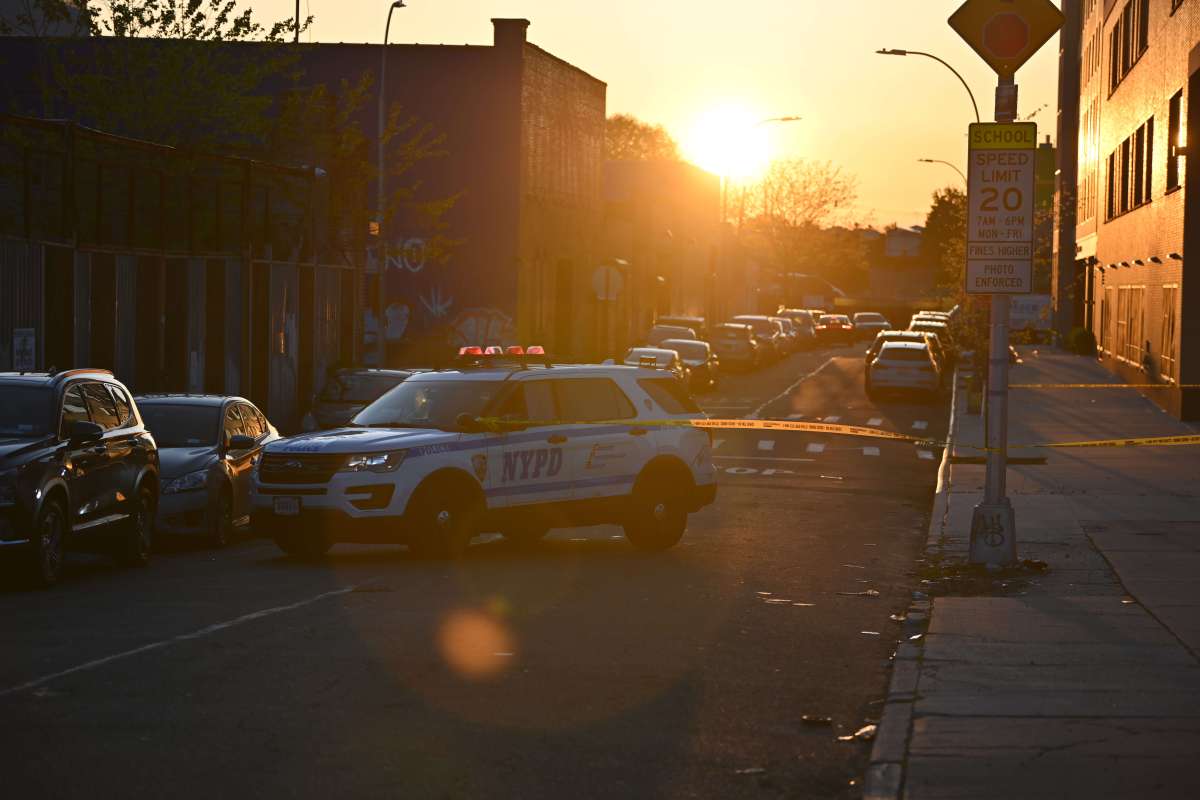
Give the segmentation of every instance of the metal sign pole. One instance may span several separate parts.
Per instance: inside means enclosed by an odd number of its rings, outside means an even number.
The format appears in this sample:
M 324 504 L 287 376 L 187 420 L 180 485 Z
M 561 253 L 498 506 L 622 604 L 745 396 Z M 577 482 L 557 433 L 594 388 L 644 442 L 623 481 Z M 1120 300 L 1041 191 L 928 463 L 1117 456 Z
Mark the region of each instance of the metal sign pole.
M 1013 565 L 1017 562 L 1015 519 L 1014 511 L 1006 493 L 1008 398 L 1008 337 L 1010 302 L 1007 294 L 993 293 L 991 300 L 987 418 L 987 458 L 984 502 L 974 509 L 970 538 L 970 563 Z M 1001 76 L 996 91 L 995 118 L 996 123 L 1011 123 L 1016 120 L 1017 102 L 1017 87 L 1013 78 Z

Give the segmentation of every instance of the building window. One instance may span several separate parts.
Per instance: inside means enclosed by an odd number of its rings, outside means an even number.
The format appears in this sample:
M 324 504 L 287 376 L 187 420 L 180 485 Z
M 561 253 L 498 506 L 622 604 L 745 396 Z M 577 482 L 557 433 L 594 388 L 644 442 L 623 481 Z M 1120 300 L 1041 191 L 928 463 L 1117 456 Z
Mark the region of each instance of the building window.
M 1177 316 L 1177 308 L 1179 293 L 1178 285 L 1163 286 L 1162 293 L 1162 315 L 1160 349 L 1160 375 L 1169 382 L 1176 382 L 1178 378 L 1178 363 L 1176 346 Z
M 1185 144 L 1185 135 L 1183 129 L 1183 93 L 1181 89 L 1171 99 L 1169 109 L 1169 120 L 1167 164 L 1167 191 L 1179 188 L 1180 184 L 1181 164 L 1177 149 Z
M 1154 122 L 1152 117 L 1121 144 L 1119 148 L 1110 155 L 1108 161 L 1108 182 L 1106 200 L 1106 219 L 1110 220 L 1150 202 L 1152 198 L 1153 154 L 1153 140 Z
M 1117 296 L 1115 356 L 1135 365 L 1140 365 L 1143 347 L 1144 322 L 1143 309 L 1144 287 L 1117 287 Z
M 1110 35 L 1110 93 L 1116 89 L 1137 63 L 1148 47 L 1148 34 L 1149 0 L 1129 0 L 1118 17 Z

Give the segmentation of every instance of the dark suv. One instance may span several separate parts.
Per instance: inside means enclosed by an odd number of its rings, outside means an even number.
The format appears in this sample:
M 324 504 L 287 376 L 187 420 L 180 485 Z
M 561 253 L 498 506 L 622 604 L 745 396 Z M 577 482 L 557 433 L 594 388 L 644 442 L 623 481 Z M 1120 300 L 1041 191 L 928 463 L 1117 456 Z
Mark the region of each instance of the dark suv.
M 146 429 L 128 390 L 107 371 L 83 369 L 56 373 L 0 373 L 0 550 L 23 550 L 33 580 L 45 587 L 59 580 L 66 548 L 113 554 L 123 564 L 138 566 L 148 563 L 158 491 L 158 453 L 155 441 Z

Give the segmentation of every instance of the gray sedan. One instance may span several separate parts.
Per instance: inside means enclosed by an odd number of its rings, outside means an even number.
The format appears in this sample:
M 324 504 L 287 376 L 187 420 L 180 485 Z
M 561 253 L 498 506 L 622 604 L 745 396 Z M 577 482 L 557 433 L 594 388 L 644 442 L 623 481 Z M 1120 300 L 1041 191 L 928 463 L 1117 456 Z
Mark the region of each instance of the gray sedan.
M 244 398 L 227 396 L 163 394 L 138 397 L 136 403 L 159 448 L 161 490 L 155 529 L 160 533 L 201 537 L 217 548 L 226 545 L 237 530 L 249 522 L 249 494 L 253 467 L 263 446 L 281 437 L 258 408 Z

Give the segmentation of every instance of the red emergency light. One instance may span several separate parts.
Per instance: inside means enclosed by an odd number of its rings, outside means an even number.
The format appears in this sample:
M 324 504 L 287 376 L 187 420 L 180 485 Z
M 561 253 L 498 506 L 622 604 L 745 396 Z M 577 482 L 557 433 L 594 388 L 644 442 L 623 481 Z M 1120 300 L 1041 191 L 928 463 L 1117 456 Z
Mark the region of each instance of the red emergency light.
M 485 347 L 483 354 L 486 356 L 498 356 L 503 354 L 503 348 L 496 345 Z
M 509 355 L 520 356 L 525 354 L 524 348 L 518 345 L 509 346 L 505 352 Z
M 476 356 L 483 355 L 483 351 L 481 347 L 477 346 L 465 346 L 459 348 L 458 354 L 461 356 Z
M 528 347 L 525 352 L 528 355 L 534 355 L 543 356 L 546 354 L 543 346 L 538 345 L 534 345 Z

